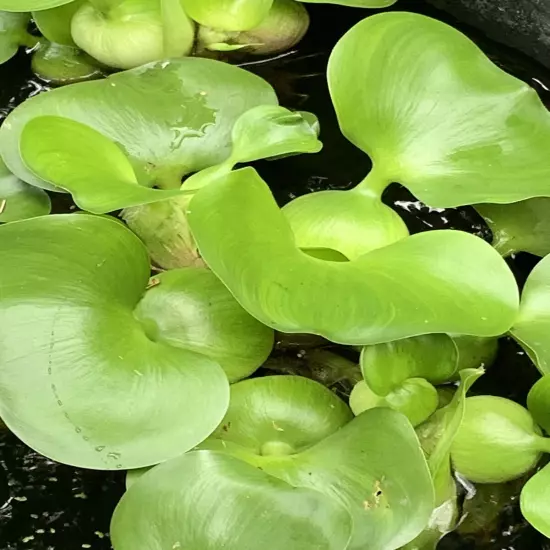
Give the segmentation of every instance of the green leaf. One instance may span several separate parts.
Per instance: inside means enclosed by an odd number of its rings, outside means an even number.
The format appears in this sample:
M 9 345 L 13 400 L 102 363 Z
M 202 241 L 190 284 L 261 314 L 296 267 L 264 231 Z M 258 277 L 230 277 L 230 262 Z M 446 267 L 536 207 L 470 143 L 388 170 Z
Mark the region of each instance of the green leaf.
M 0 159 L 0 223 L 11 222 L 49 214 L 51 207 L 50 200 L 48 196 L 43 190 L 30 186 L 11 174 L 2 161 Z
M 539 197 L 511 204 L 488 204 L 476 205 L 476 209 L 484 218 L 493 233 L 493 245 L 504 257 L 521 251 L 528 252 L 543 257 L 550 253 L 550 222 L 548 215 L 550 208 L 550 198 Z
M 422 336 L 400 340 L 363 348 L 360 361 L 363 377 L 371 389 L 379 395 L 386 395 L 411 378 L 422 378 L 433 384 L 441 384 L 449 381 L 457 369 L 458 361 L 458 351 L 451 337 L 445 334 L 431 334 Z
M 201 189 L 191 200 L 187 216 L 202 257 L 247 311 L 264 323 L 282 332 L 319 334 L 334 342 L 355 345 L 373 344 L 429 333 L 448 332 L 486 336 L 499 335 L 508 330 L 517 313 L 517 285 L 503 259 L 484 241 L 466 233 L 451 231 L 436 231 L 415 235 L 384 248 L 373 251 L 352 262 L 323 261 L 306 255 L 297 248 L 290 228 L 267 186 L 250 167 L 232 173 Z
M 0 64 L 4 63 L 13 57 L 17 52 L 20 46 L 25 43 L 26 30 L 30 20 L 29 13 L 10 13 L 6 11 L 0 11 Z M 0 0 L 0 9 L 3 9 L 2 4 Z
M 223 369 L 231 382 L 248 377 L 267 359 L 273 346 L 274 338 L 273 331 L 250 316 L 241 308 L 220 281 L 210 272 L 202 268 L 191 268 L 167 271 L 156 276 L 152 279 L 153 286 L 147 293 L 134 310 L 134 316 L 144 327 L 150 327 L 149 335 L 156 341 L 162 341 L 174 347 L 184 348 L 209 357 L 217 362 Z
M 140 168 L 147 176 L 151 183 L 163 187 L 179 188 L 182 176 L 223 162 L 231 153 L 231 132 L 238 117 L 256 105 L 277 104 L 277 98 L 270 85 L 258 77 L 239 68 L 220 62 L 199 58 L 183 58 L 147 65 L 138 69 L 113 75 L 100 81 L 82 83 L 53 90 L 26 101 L 9 115 L 0 129 L 0 153 L 11 171 L 21 179 L 38 187 L 52 187 L 31 173 L 24 165 L 19 153 L 19 140 L 22 129 L 32 118 L 49 115 L 65 117 L 89 126 L 120 146 L 129 158 L 135 169 Z
M 398 214 L 382 202 L 379 197 L 362 193 L 357 190 L 347 191 L 326 190 L 298 197 L 284 206 L 283 211 L 294 233 L 297 245 L 303 249 L 327 249 L 337 251 L 350 260 L 354 260 L 371 251 L 391 244 L 408 236 L 409 232 L 405 224 Z
M 344 402 L 331 391 L 321 384 L 304 377 L 289 375 L 280 375 L 249 379 L 231 386 L 230 406 L 223 420 L 212 437 L 229 441 L 244 447 L 257 455 L 268 456 L 290 455 L 303 451 L 336 432 L 352 420 L 353 414 Z
M 0 317 L 3 329 L 0 338 L 0 416 L 13 432 L 36 451 L 56 461 L 76 466 L 102 470 L 145 467 L 175 457 L 195 446 L 214 430 L 226 412 L 229 398 L 229 385 L 222 369 L 211 357 L 192 351 L 197 342 L 184 347 L 185 335 L 177 343 L 173 336 L 175 312 L 157 305 L 166 299 L 161 291 L 148 296 L 146 289 L 158 283 L 149 280 L 150 267 L 145 249 L 137 237 L 116 220 L 84 214 L 46 216 L 0 226 L 0 287 Z M 187 309 L 181 312 L 187 334 L 210 334 L 218 325 L 218 314 L 229 324 L 230 312 L 216 309 L 220 294 L 228 292 L 219 284 L 211 298 L 213 307 L 204 296 L 193 317 Z M 157 317 L 139 320 L 135 309 L 158 312 Z M 207 270 L 193 272 L 197 278 L 216 279 Z M 186 287 L 173 292 L 179 304 Z M 214 349 L 221 336 L 215 335 L 211 340 Z M 189 292 L 192 298 L 201 285 Z M 161 327 L 167 331 L 169 342 L 165 338 Z
M 181 0 L 161 0 L 161 12 L 163 28 L 164 44 L 164 54 L 167 58 L 187 55 L 191 52 L 195 38 L 195 26 L 192 20 L 188 17 L 183 8 Z
M 92 58 L 77 48 L 75 47 L 46 42 L 42 41 L 32 57 L 32 69 L 39 77 L 48 82 L 58 85 L 65 85 L 78 82 L 100 78 L 102 74 L 101 70 Z
M 187 549 L 216 550 L 239 550 L 257 548 L 268 550 L 346 550 L 351 530 L 351 518 L 339 502 L 311 488 L 297 488 L 271 476 L 233 457 L 211 451 L 194 451 L 156 467 L 136 482 L 123 497 L 116 510 L 111 523 L 111 536 L 115 550 Z
M 71 46 L 75 46 L 71 33 L 71 22 L 74 15 L 86 0 L 74 0 L 70 2 L 52 9 L 37 11 L 32 13 L 33 20 L 44 37 L 51 42 L 62 45 Z
M 43 116 L 31 119 L 23 129 L 20 140 L 20 154 L 27 167 L 43 180 L 71 193 L 77 205 L 84 210 L 98 214 L 111 212 L 122 208 L 170 198 L 182 194 L 180 190 L 163 190 L 149 189 L 138 184 L 132 165 L 119 146 L 90 127 L 70 119 L 53 116 Z
M 314 489 L 344 504 L 352 516 L 354 528 L 349 550 L 359 550 L 368 546 L 369 550 L 393 550 L 413 539 L 425 527 L 433 508 L 433 489 L 426 462 L 413 429 L 404 416 L 392 410 L 379 408 L 367 411 L 318 443 L 296 454 L 257 454 L 256 449 L 245 447 L 234 442 L 232 434 L 247 433 L 246 423 L 231 425 L 231 429 L 219 433 L 220 440 L 207 439 L 201 446 L 233 455 L 296 487 Z M 296 418 L 295 422 L 307 422 L 307 417 Z M 289 416 L 283 408 L 279 415 Z M 246 415 L 242 414 L 239 421 L 247 420 Z
M 532 387 L 528 395 L 527 402 L 527 407 L 536 422 L 540 426 L 550 435 L 550 375 L 545 375 Z
M 521 493 L 521 510 L 523 515 L 531 525 L 545 536 L 550 538 L 550 463 L 531 478 L 524 487 Z
M 186 12 L 190 17 L 202 25 L 222 30 L 231 31 L 242 31 L 251 29 L 259 25 L 267 16 L 274 0 L 182 0 L 183 5 Z
M 377 191 L 393 181 L 401 183 L 423 202 L 435 207 L 452 207 L 465 204 L 514 202 L 537 196 L 550 196 L 550 166 L 546 160 L 550 141 L 550 116 L 535 91 L 523 82 L 507 74 L 491 62 L 475 44 L 458 31 L 439 21 L 413 13 L 393 12 L 379 14 L 364 20 L 351 29 L 339 42 L 331 54 L 328 70 L 329 85 L 341 128 L 347 138 L 371 157 L 378 173 L 378 181 L 363 184 L 365 189 L 374 184 Z
M 99 1 L 85 3 L 74 15 L 71 25 L 71 34 L 76 44 L 90 55 L 105 65 L 120 69 L 129 69 L 170 57 L 181 57 L 189 54 L 193 46 L 195 32 L 194 25 L 184 12 L 178 0 L 105 0 Z
M 550 343 L 548 336 L 550 329 L 550 256 L 547 256 L 537 264 L 530 274 L 522 291 L 519 315 L 512 328 L 511 334 L 527 352 L 542 374 L 550 374 Z
M 350 396 L 350 407 L 356 415 L 373 408 L 380 407 L 388 407 L 405 415 L 414 427 L 424 422 L 437 410 L 439 403 L 439 396 L 434 386 L 422 378 L 409 378 L 384 396 L 377 395 L 364 380 L 359 382 L 354 386 Z
M 11 12 L 29 12 L 54 8 L 60 6 L 73 2 L 75 0 L 0 0 L 0 10 L 3 10 Z
M 458 358 L 457 373 L 465 369 L 487 368 L 492 365 L 496 358 L 498 351 L 498 338 L 480 338 L 463 335 L 452 334 L 452 340 L 456 347 L 458 354 Z

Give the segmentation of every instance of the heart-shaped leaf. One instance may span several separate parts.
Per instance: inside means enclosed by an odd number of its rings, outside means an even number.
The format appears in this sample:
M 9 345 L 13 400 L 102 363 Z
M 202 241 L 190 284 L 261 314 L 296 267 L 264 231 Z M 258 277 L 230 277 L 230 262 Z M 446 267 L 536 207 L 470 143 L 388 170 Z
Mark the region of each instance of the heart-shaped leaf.
M 0 0 L 0 10 L 3 10 L 11 12 L 29 12 L 54 8 L 66 4 L 73 2 L 75 0 Z
M 548 215 L 550 211 L 550 198 L 538 197 L 511 204 L 486 204 L 476 205 L 476 209 L 484 218 L 493 233 L 493 245 L 504 257 L 520 251 L 528 252 L 542 257 L 550 253 L 550 220 Z
M 111 526 L 111 536 L 115 550 L 187 549 L 216 550 L 220 549 L 233 550 L 260 548 L 267 550 L 346 550 L 351 530 L 351 517 L 338 501 L 310 488 L 298 488 L 267 474 L 240 460 L 222 453 L 207 451 L 194 451 L 158 466 L 137 481 L 123 497 L 114 514 Z
M 531 525 L 545 536 L 550 538 L 550 463 L 536 474 L 527 482 L 522 491 L 520 500 L 521 504 L 521 510 L 523 515 Z
M 35 23 L 44 37 L 51 42 L 58 44 L 70 46 L 75 46 L 71 33 L 71 21 L 75 13 L 86 0 L 73 0 L 72 2 L 50 9 L 33 12 L 32 16 Z
M 0 223 L 11 222 L 38 216 L 47 215 L 51 209 L 51 205 L 49 197 L 43 190 L 30 186 L 11 174 L 0 158 Z
M 475 44 L 458 31 L 439 21 L 414 13 L 392 12 L 369 17 L 352 28 L 339 42 L 331 54 L 328 70 L 329 86 L 342 131 L 351 142 L 371 156 L 379 179 L 370 183 L 382 188 L 394 180 L 402 184 L 430 206 L 445 207 L 479 203 L 508 203 L 538 196 L 550 196 L 550 164 L 547 152 L 550 145 L 550 116 L 534 90 L 494 65 Z
M 129 158 L 134 168 L 144 172 L 151 183 L 163 187 L 179 188 L 183 175 L 223 162 L 231 153 L 231 132 L 238 117 L 252 107 L 265 104 L 276 105 L 278 100 L 271 86 L 260 78 L 237 67 L 211 60 L 199 58 L 184 58 L 147 65 L 94 82 L 86 82 L 53 90 L 29 99 L 11 113 L 0 128 L 0 153 L 11 171 L 21 179 L 38 187 L 52 187 L 31 173 L 24 165 L 19 152 L 19 138 L 24 127 L 32 118 L 49 115 L 60 116 L 88 125 L 119 145 Z
M 246 309 L 265 324 L 283 332 L 319 334 L 335 342 L 356 345 L 374 344 L 429 333 L 450 332 L 483 336 L 499 335 L 509 329 L 517 312 L 518 293 L 515 281 L 504 261 L 486 242 L 465 233 L 452 231 L 435 231 L 416 235 L 365 255 L 352 262 L 323 261 L 306 255 L 297 248 L 291 230 L 267 186 L 252 168 L 234 172 L 199 190 L 189 204 L 188 219 L 202 257 Z M 439 260 L 433 263 L 434 254 Z
M 372 409 L 347 422 L 352 413 L 333 393 L 318 383 L 297 376 L 274 376 L 245 381 L 232 386 L 230 405 L 225 418 L 215 434 L 199 447 L 231 454 L 296 487 L 315 489 L 344 504 L 354 519 L 353 536 L 349 548 L 394 549 L 411 540 L 425 525 L 432 509 L 432 488 L 424 457 L 412 428 L 404 416 L 388 409 Z
M 272 336 L 241 309 L 211 272 L 203 269 L 162 274 L 149 281 L 149 261 L 143 244 L 121 222 L 105 217 L 75 214 L 48 216 L 0 226 L 0 317 L 2 329 L 0 336 L 0 415 L 11 430 L 36 451 L 63 463 L 97 469 L 137 468 L 159 463 L 189 450 L 210 434 L 224 417 L 229 399 L 229 387 L 225 373 L 215 359 L 220 359 L 233 377 L 245 376 L 265 358 Z
M 30 20 L 29 14 L 25 13 L 13 13 L 0 11 L 0 64 L 4 63 L 13 57 L 17 52 L 21 44 L 24 44 L 27 26 Z
M 186 13 L 193 19 L 204 26 L 227 31 L 242 31 L 251 29 L 259 25 L 268 14 L 274 0 L 182 0 Z
M 20 154 L 27 167 L 42 180 L 71 193 L 77 205 L 84 210 L 98 214 L 110 212 L 126 207 L 162 200 L 182 194 L 180 190 L 155 190 L 139 185 L 131 163 L 118 145 L 112 142 L 99 132 L 90 127 L 70 119 L 54 116 L 40 116 L 30 120 L 23 129 L 20 140 Z
M 550 374 L 550 343 L 548 336 L 550 329 L 550 255 L 546 257 L 538 263 L 530 274 L 527 280 L 522 292 L 519 316 L 512 327 L 511 334 L 516 339 L 529 355 L 540 371 L 544 374 Z

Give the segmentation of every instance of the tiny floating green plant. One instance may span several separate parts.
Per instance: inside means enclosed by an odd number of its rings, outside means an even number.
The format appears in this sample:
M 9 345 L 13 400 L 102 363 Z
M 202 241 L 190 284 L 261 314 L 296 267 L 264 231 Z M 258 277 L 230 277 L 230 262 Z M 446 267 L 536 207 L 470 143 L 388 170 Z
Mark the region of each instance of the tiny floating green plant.
M 319 122 L 313 114 L 285 109 L 268 83 L 241 68 L 210 59 L 187 57 L 197 31 L 203 48 L 212 50 L 253 49 L 289 47 L 305 30 L 306 22 L 274 36 L 266 21 L 282 21 L 275 11 L 286 5 L 304 16 L 303 6 L 287 1 L 177 0 L 75 0 L 0 0 L 8 24 L 2 39 L 6 59 L 17 51 L 30 17 L 11 12 L 29 10 L 44 37 L 35 55 L 36 69 L 54 73 L 57 53 L 74 52 L 79 69 L 133 68 L 97 81 L 72 84 L 31 98 L 8 115 L 0 131 L 0 415 L 8 428 L 35 450 L 61 463 L 103 470 L 128 470 L 128 489 L 114 513 L 111 532 L 114 549 L 277 550 L 364 550 L 430 549 L 460 521 L 454 471 L 477 483 L 504 482 L 533 472 L 549 448 L 550 425 L 550 264 L 547 256 L 533 269 L 521 293 L 504 257 L 522 249 L 544 256 L 550 249 L 543 212 L 550 195 L 550 116 L 532 89 L 495 67 L 471 41 L 450 27 L 420 15 L 397 12 L 369 17 L 350 30 L 335 47 L 328 66 L 329 87 L 343 134 L 371 158 L 375 168 L 353 190 L 312 193 L 281 208 L 251 162 L 320 151 Z M 411 235 L 400 216 L 381 201 L 384 190 L 395 180 L 434 208 L 474 204 L 494 230 L 494 243 L 451 229 Z M 499 337 L 509 334 L 521 344 L 543 375 L 529 395 L 528 408 L 495 396 L 466 396 L 475 382 L 495 360 Z M 327 385 L 344 378 L 356 384 L 347 403 L 321 383 L 295 375 L 253 376 L 273 351 L 274 333 L 315 336 L 313 347 L 346 345 L 355 362 L 321 348 L 311 352 Z M 550 537 L 549 466 L 529 479 L 520 496 L 523 514 L 535 528 Z M 82 213 L 50 215 L 49 193 L 69 193 Z M 341 0 L 345 6 L 385 7 L 393 1 Z M 143 49 L 122 47 L 123 42 L 145 44 Z

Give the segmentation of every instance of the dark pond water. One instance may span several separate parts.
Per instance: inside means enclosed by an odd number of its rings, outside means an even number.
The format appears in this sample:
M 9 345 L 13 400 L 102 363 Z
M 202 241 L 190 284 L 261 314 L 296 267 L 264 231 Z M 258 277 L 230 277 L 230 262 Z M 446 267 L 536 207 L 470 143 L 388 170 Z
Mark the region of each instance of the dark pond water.
M 103 473 L 76 469 L 60 465 L 38 456 L 5 432 L 0 432 L 0 550 L 107 550 L 111 548 L 108 532 L 111 514 L 124 489 L 124 476 L 120 473 Z M 368 158 L 343 138 L 338 129 L 325 82 L 325 73 L 328 54 L 340 36 L 367 13 L 362 10 L 332 6 L 313 6 L 312 11 L 312 27 L 307 37 L 296 51 L 271 61 L 247 63 L 247 67 L 270 81 L 276 88 L 285 106 L 315 112 L 321 121 L 324 150 L 317 155 L 304 155 L 273 162 L 259 162 L 256 167 L 270 184 L 281 205 L 298 195 L 324 189 L 346 189 L 360 181 L 371 167 Z M 497 505 L 503 511 L 486 528 L 474 535 L 449 535 L 440 543 L 439 550 L 550 550 L 550 544 L 525 524 L 517 508 L 517 487 L 513 487 Z M 413 232 L 444 228 L 461 229 L 491 240 L 491 232 L 472 208 L 432 210 L 418 202 L 403 188 L 395 184 L 385 194 L 385 201 L 396 209 Z M 497 360 L 491 369 L 475 386 L 474 392 L 500 395 L 524 403 L 528 390 L 537 376 L 536 371 L 519 347 L 507 339 L 502 339 Z M 457 26 L 475 40 L 495 62 L 536 88 L 545 102 L 550 107 L 550 73 L 524 56 L 488 41 L 478 33 L 462 26 L 445 15 L 416 0 L 400 0 L 398 9 L 419 12 L 439 18 Z M 28 56 L 22 53 L 0 69 L 0 121 L 19 103 L 44 89 L 45 85 L 30 72 Z M 509 262 L 521 285 L 536 262 L 536 258 L 522 253 Z M 55 196 L 55 211 L 66 211 L 72 206 L 68 196 Z M 294 360 L 303 346 L 299 345 L 286 352 Z

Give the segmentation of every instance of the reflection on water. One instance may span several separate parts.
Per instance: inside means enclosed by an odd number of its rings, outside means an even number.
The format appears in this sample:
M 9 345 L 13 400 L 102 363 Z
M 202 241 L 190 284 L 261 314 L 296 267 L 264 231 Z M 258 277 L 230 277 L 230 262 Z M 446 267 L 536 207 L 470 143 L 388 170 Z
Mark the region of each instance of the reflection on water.
M 9 434 L 0 432 L 0 550 L 63 550 L 84 548 L 106 550 L 110 548 L 108 532 L 111 513 L 124 488 L 123 474 L 85 471 L 56 464 L 33 453 Z M 367 12 L 362 10 L 329 6 L 314 6 L 312 28 L 301 47 L 267 61 L 255 60 L 245 64 L 246 68 L 268 79 L 277 90 L 282 104 L 288 107 L 315 112 L 320 120 L 324 149 L 320 154 L 291 157 L 273 162 L 261 161 L 255 165 L 271 187 L 280 205 L 306 193 L 328 189 L 347 189 L 361 181 L 370 168 L 370 160 L 340 134 L 328 93 L 325 75 L 328 56 L 337 39 Z M 513 488 L 501 511 L 478 532 L 473 533 L 472 513 L 480 515 L 479 507 L 472 512 L 472 488 L 463 491 L 464 509 L 470 514 L 460 533 L 449 534 L 439 546 L 440 550 L 550 550 L 549 544 L 522 520 L 517 503 L 517 487 Z M 412 233 L 433 229 L 462 229 L 490 241 L 492 235 L 481 217 L 470 207 L 451 209 L 430 209 L 418 201 L 403 187 L 395 183 L 384 193 L 384 201 L 401 214 Z M 474 393 L 489 393 L 511 398 L 523 404 L 529 389 L 538 374 L 526 356 L 512 340 L 502 339 L 496 363 L 475 386 Z M 0 121 L 20 102 L 48 88 L 31 74 L 27 57 L 21 53 L 0 69 Z M 550 73 L 526 58 L 483 39 L 476 32 L 473 37 L 494 61 L 535 87 L 546 104 L 550 105 Z M 304 368 L 303 355 L 309 341 L 280 343 L 274 359 L 288 357 L 300 372 Z M 521 285 L 536 262 L 532 256 L 520 254 L 508 261 Z M 438 17 L 445 17 L 419 0 L 401 0 L 395 9 L 417 11 Z M 74 207 L 68 195 L 55 195 L 54 207 L 55 212 L 67 212 Z M 353 350 L 338 348 L 338 352 L 355 361 L 358 355 Z M 496 497 L 489 495 L 484 513 L 490 515 Z M 338 392 L 344 394 L 350 390 L 349 385 L 339 383 Z

